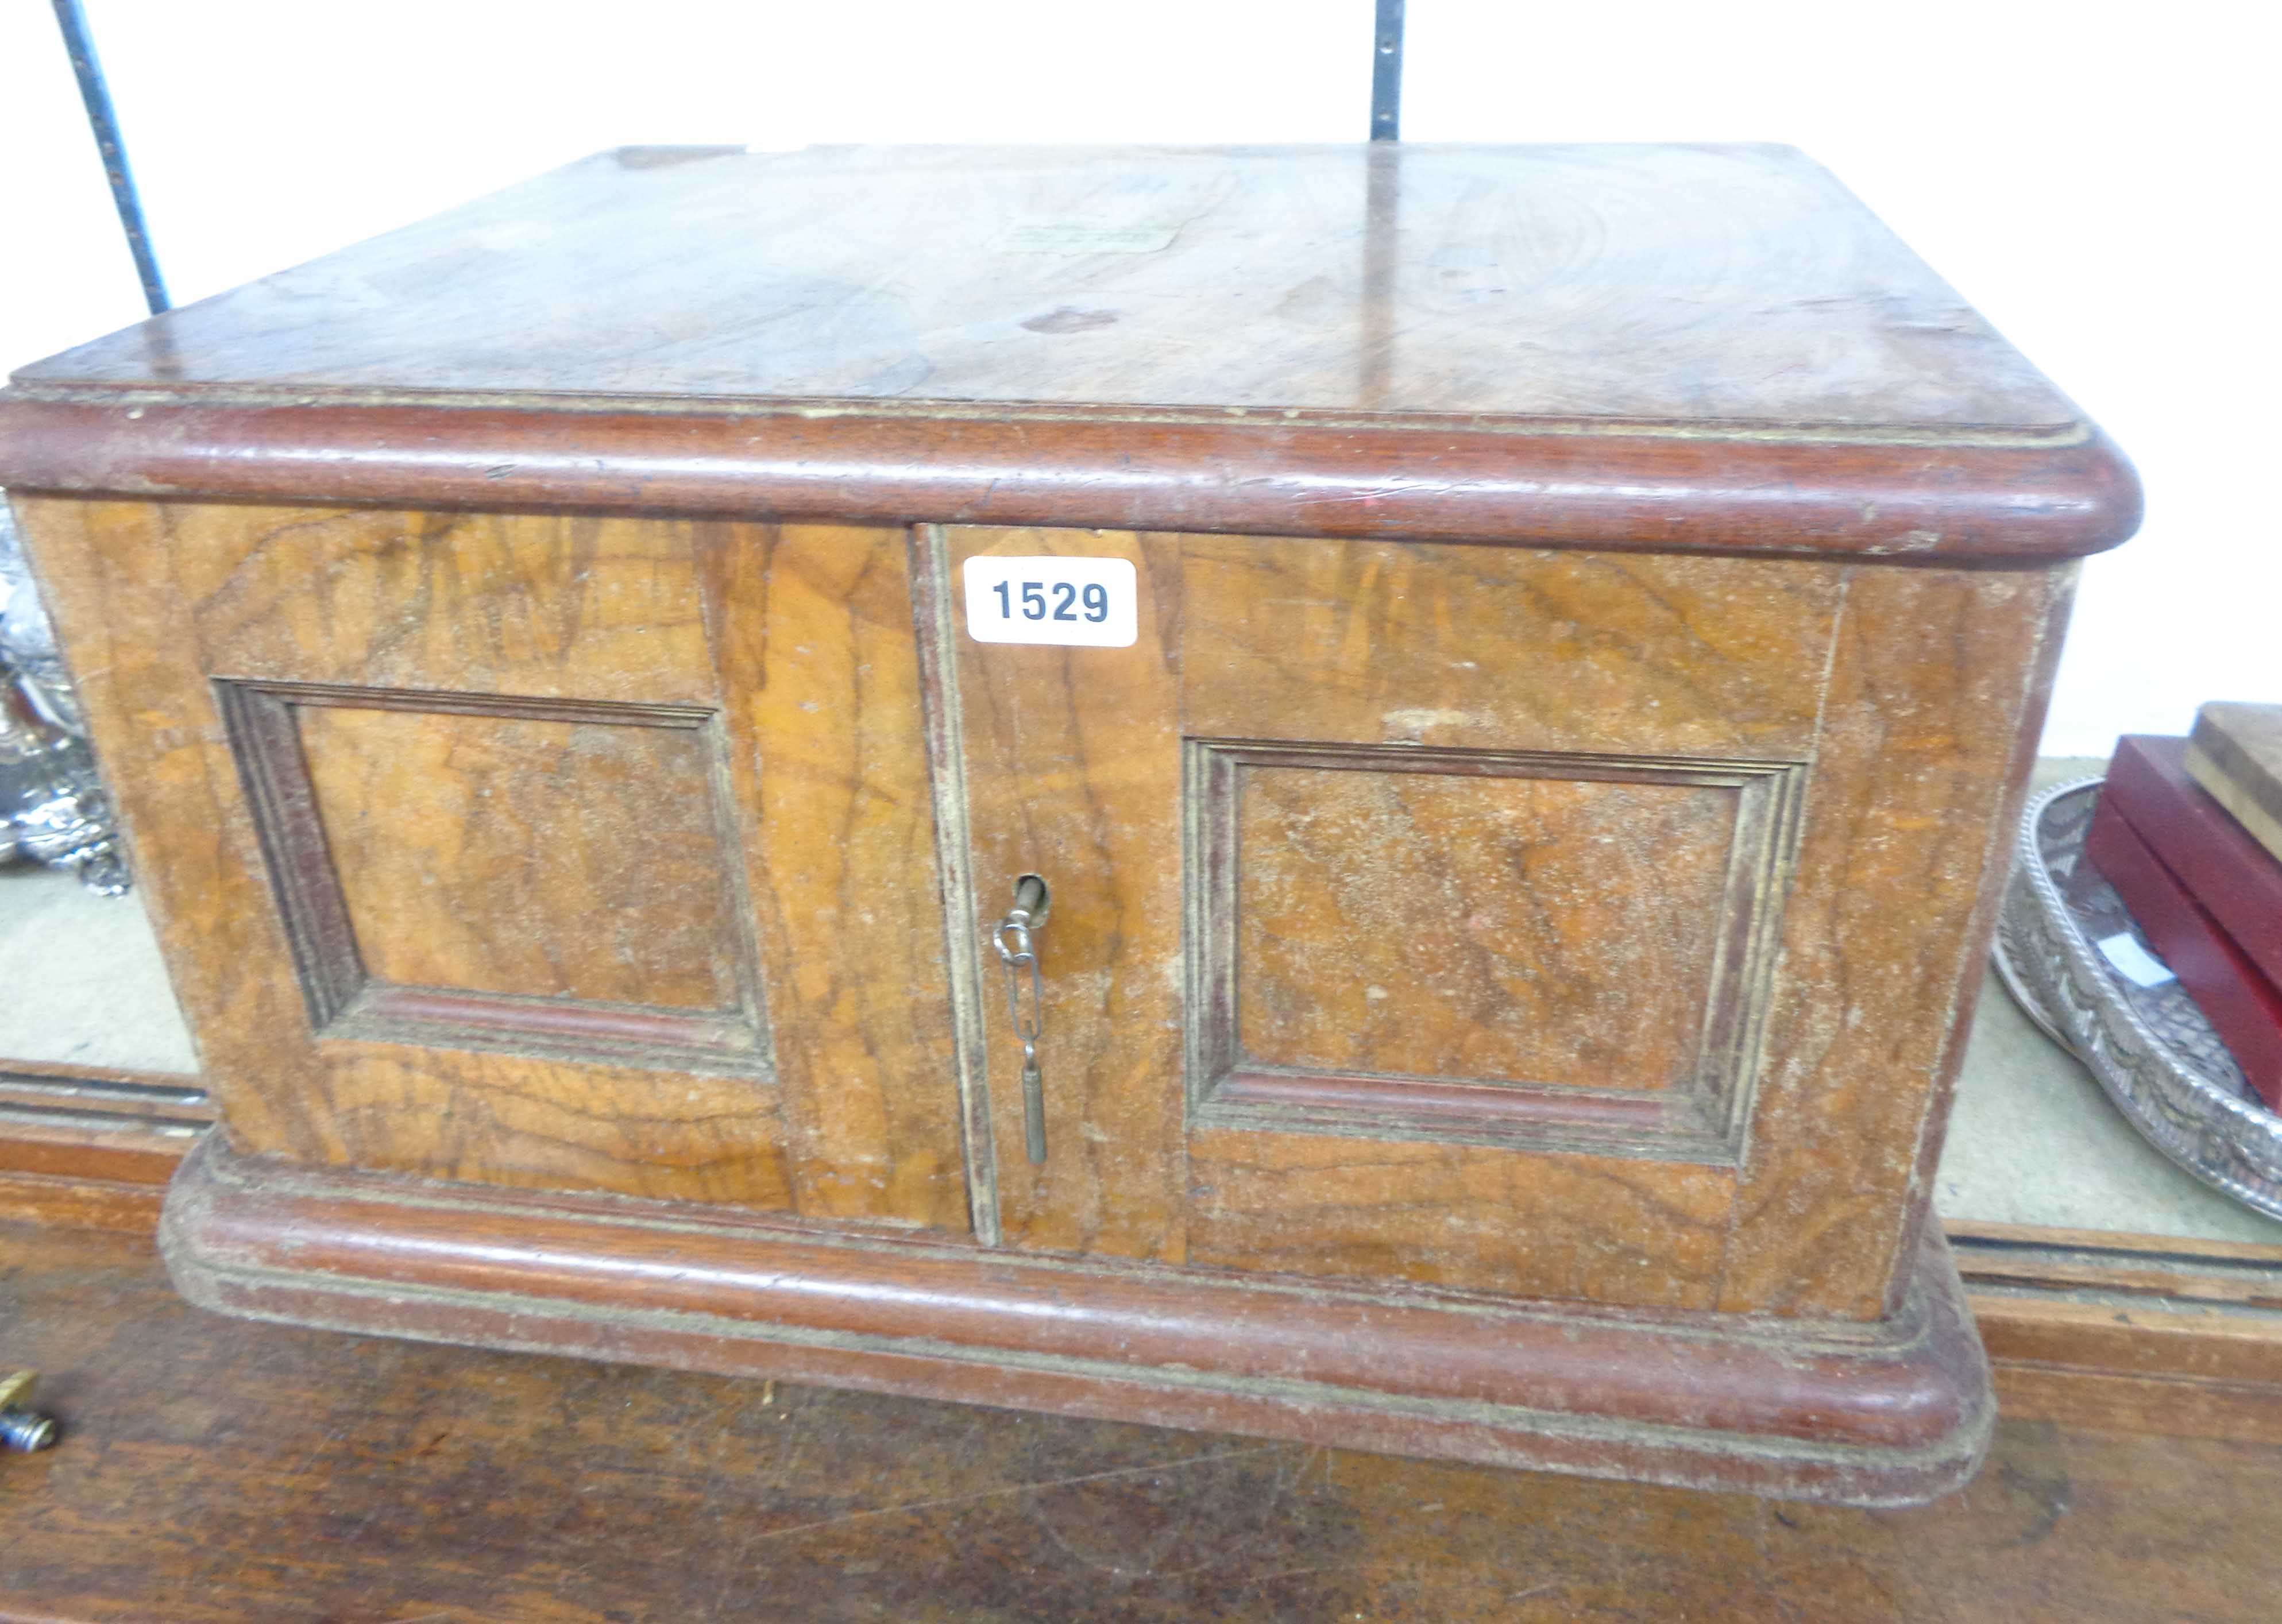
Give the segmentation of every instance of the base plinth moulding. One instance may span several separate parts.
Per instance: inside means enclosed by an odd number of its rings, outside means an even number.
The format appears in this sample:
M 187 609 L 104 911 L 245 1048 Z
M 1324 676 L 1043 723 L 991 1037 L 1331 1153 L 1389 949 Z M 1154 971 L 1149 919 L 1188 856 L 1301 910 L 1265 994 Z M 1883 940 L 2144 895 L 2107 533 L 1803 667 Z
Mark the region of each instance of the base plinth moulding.
M 1507 1465 L 1872 1505 L 1918 1503 L 1960 1486 L 1978 1465 L 1995 1419 L 1990 1373 L 1945 1244 L 1930 1225 L 1899 1313 L 1872 1324 L 1638 1311 L 1006 1250 L 614 1197 L 518 1192 L 295 1164 L 235 1153 L 214 1134 L 183 1162 L 164 1209 L 161 1245 L 176 1285 L 194 1303 L 240 1316 L 353 1332 L 894 1392 L 950 1400 Z

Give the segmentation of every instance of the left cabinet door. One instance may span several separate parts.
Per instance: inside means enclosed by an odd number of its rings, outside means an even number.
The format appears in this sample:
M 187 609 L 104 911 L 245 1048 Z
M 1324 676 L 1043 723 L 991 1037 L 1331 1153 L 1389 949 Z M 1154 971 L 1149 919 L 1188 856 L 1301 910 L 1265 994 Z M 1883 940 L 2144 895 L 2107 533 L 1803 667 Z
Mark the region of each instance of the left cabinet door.
M 561 516 L 18 499 L 207 1072 L 239 1147 L 312 1161 L 503 1185 L 603 1191 L 965 1233 L 970 1221 L 905 532 L 893 529 Z

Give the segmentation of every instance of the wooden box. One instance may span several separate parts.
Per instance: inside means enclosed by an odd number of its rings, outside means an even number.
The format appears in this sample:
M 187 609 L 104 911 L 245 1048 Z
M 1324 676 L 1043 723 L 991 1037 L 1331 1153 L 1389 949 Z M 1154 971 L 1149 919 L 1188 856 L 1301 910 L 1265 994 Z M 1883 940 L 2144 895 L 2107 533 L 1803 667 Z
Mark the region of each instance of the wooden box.
M 0 398 L 0 465 L 44 576 L 224 1123 L 174 1186 L 163 1237 L 175 1280 L 198 1303 L 258 1317 L 1688 1483 L 1882 1503 L 1961 1482 L 1991 1424 L 1988 1376 L 1927 1195 L 2078 558 L 2127 537 L 2139 512 L 2132 472 L 2097 430 L 1818 166 L 1780 147 L 1372 148 L 619 151 L 30 367 Z M 1044 878 L 1036 1160 L 996 929 L 1029 874 Z

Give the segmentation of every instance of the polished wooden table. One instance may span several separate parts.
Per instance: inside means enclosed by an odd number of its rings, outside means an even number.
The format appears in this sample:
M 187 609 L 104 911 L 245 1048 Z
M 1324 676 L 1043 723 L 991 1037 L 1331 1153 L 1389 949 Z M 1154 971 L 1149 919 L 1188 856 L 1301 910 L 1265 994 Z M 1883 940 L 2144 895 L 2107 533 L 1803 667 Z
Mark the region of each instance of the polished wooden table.
M 0 1357 L 41 1365 L 67 1433 L 47 1455 L 0 1458 L 0 1619 L 207 1624 L 603 1624 L 609 1620 L 1430 1620 L 1449 1623 L 1576 1619 L 2106 1620 L 2266 1619 L 2282 1580 L 2282 1442 L 2182 1438 L 2022 1418 L 1999 1422 L 1988 1467 L 1964 1492 L 1918 1511 L 1870 1512 L 1587 1481 L 757 1381 L 424 1346 L 226 1320 L 181 1303 L 144 1239 L 0 1225 Z
M 175 1280 L 198 1303 L 271 1319 L 1507 1464 L 1890 1504 L 1962 1483 L 1992 1426 L 1990 1380 L 1928 1192 L 2079 558 L 2131 533 L 2139 492 L 2115 448 L 1824 171 L 1787 148 L 621 151 L 27 368 L 0 401 L 0 474 L 26 522 L 222 1122 L 177 1176 L 163 1233 Z

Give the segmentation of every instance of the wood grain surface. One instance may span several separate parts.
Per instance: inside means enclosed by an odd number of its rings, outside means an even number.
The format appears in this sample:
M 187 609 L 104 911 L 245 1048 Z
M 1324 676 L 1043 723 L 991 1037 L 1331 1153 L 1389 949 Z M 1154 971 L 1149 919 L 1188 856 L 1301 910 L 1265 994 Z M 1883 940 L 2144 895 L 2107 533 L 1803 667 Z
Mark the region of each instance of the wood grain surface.
M 1659 1090 L 1683 1082 L 1696 1063 L 1736 818 L 1733 789 L 1332 768 L 1260 767 L 1242 773 L 1238 813 L 1238 1046 L 1243 1061 L 1268 1065 Z
M 1041 1046 L 1050 1154 L 1042 1167 L 1026 1161 L 1020 1070 L 995 957 L 985 955 L 983 1006 L 1001 1218 L 1009 1243 L 1180 1262 L 1187 1256 L 1181 1163 L 1183 1004 L 1179 970 L 1184 918 L 1181 835 L 1180 538 L 1087 532 L 952 530 L 943 536 L 954 584 L 966 558 L 988 553 L 1119 558 L 1134 563 L 1142 581 L 1138 638 L 1129 649 L 1071 648 L 982 643 L 958 635 L 955 675 L 963 736 L 978 940 L 1007 912 L 1020 876 L 1036 872 L 1051 885 L 1051 919 L 1039 939 L 1047 1032 Z
M 1977 1326 L 1995 1363 L 2006 1413 L 2060 1422 L 2274 1444 L 2282 1438 L 2282 1246 L 2017 1226 L 1954 1223 L 1945 1226 L 1965 1278 Z
M 1915 560 L 2069 556 L 2115 545 L 2138 522 L 2138 483 L 2115 447 L 1821 168 L 1790 149 L 1766 146 L 1097 148 L 620 150 L 29 367 L 0 400 L 0 482 L 16 489 L 420 507 L 554 507 L 880 522 L 1047 524 L 1754 553 L 1812 551 Z
M 1811 755 L 1820 675 L 1843 590 L 1843 570 L 1828 565 L 1382 545 L 1323 548 L 1225 537 L 1191 537 L 1182 548 L 1184 727 L 1191 736 L 1453 752 L 1542 752 L 1544 782 L 1597 781 L 1622 758 L 1668 755 L 1700 765 Z M 1399 1108 L 1323 1133 L 1297 1116 L 1233 1125 L 1210 1109 L 1194 1115 L 1186 1145 L 1192 1256 L 1223 1266 L 1400 1278 L 1500 1291 L 1673 1306 L 1705 1306 L 1715 1298 L 1735 1176 L 1731 1159 L 1662 1159 L 1642 1139 L 1613 1134 L 1587 1150 L 1552 1123 L 1488 1143 L 1447 1126 L 1420 1130 Z M 1519 868 L 1479 880 L 1472 907 L 1526 910 L 1544 901 L 1556 917 L 1634 907 L 1626 865 L 1602 862 L 1603 828 L 1533 828 L 1537 866 L 1560 865 L 1585 888 L 1559 906 L 1533 893 Z M 1373 985 L 1372 948 L 1321 909 L 1309 916 L 1306 939 L 1322 945 L 1316 995 L 1336 1000 Z M 1633 1015 L 1608 1007 L 1603 1044 L 1627 1042 Z M 1689 966 L 1697 998 L 1709 992 L 1711 965 Z M 1595 1037 L 1572 1026 L 1572 1046 Z
M 586 1196 L 474 1189 L 246 1157 L 209 1141 L 183 1163 L 160 1232 L 174 1280 L 193 1302 L 238 1314 L 459 1342 L 625 1357 L 702 1370 L 794 1373 L 864 1388 L 1580 1472 L 1874 1504 L 1909 1503 L 1954 1489 L 1973 1472 L 1992 1418 L 1986 1367 L 1944 1249 L 1930 1238 L 1913 1260 L 1902 1307 L 1872 1327 L 1705 1313 L 1646 1316 L 1586 1304 L 1529 1303 L 1365 1282 L 1339 1285 L 874 1234 L 863 1237 L 758 1216 Z
M 1795 885 L 1786 909 L 1783 968 L 1766 1037 L 1751 1140 L 1723 1271 L 1722 1305 L 1739 1310 L 1874 1315 L 1889 1301 L 1896 1249 L 1925 1221 L 1951 1092 L 1964 1050 L 2073 590 L 2075 572 L 1945 573 L 1866 569 L 1851 572 L 1845 614 L 1834 643 Z
M 997 1183 L 966 1178 L 919 658 L 904 538 L 887 530 L 30 502 L 71 635 L 89 637 L 99 732 L 119 732 L 133 825 L 174 870 L 155 885 L 239 1143 L 322 1161 L 557 1187 L 610 1189 L 962 1230 L 971 1193 L 1021 1247 L 1611 1302 L 1872 1318 L 1890 1306 L 1955 1046 L 1960 977 L 1987 927 L 1986 884 L 2056 645 L 2066 576 L 1111 532 L 959 530 L 942 532 L 944 580 L 974 552 L 1126 557 L 1143 579 L 1140 638 L 1129 650 L 1033 648 L 955 638 L 944 677 L 959 724 L 973 930 L 978 944 L 1026 871 L 1048 877 L 1045 1164 L 1021 1157 L 1021 1091 L 995 980 L 977 985 Z M 438 721 L 406 850 L 434 849 L 421 796 L 458 793 L 479 767 L 463 696 L 508 693 L 534 704 L 684 706 L 720 718 L 724 871 L 692 918 L 751 922 L 775 1085 L 599 1045 L 584 1063 L 481 1032 L 449 1002 L 409 1011 L 471 1035 L 352 1025 L 311 1046 L 295 1020 L 241 795 L 210 718 L 215 677 L 437 693 Z M 1215 1115 L 1197 1048 L 1184 739 L 1290 745 L 1250 811 L 1261 855 L 1236 854 L 1234 1022 L 1266 1071 L 1321 1069 L 1454 1086 L 1490 1079 L 1697 1099 L 1680 1051 L 1713 1020 L 1734 1080 L 1692 1140 L 1517 1119 L 1478 1133 L 1357 1096 L 1347 1114 Z M 1431 928 L 1404 898 L 1430 882 L 1468 893 L 1445 963 L 1481 936 L 1629 955 L 1586 976 L 1591 995 L 1500 1025 L 1479 997 L 1425 997 L 1439 970 L 1383 947 Z M 1766 836 L 1764 905 L 1708 907 L 1723 800 L 1700 785 L 1804 771 L 1801 844 Z M 1294 819 L 1385 814 L 1389 793 L 1416 838 L 1429 801 L 1457 823 L 1366 877 L 1385 906 L 1359 915 L 1367 842 L 1335 833 L 1311 855 Z M 1306 750 L 1529 754 L 1530 779 L 1316 770 Z M 320 731 L 310 759 L 338 822 L 364 793 L 339 762 L 421 761 L 408 745 L 361 752 Z M 186 603 L 197 637 L 119 646 L 132 626 L 160 626 Z M 594 793 L 632 814 L 648 773 L 600 777 Z M 669 953 L 678 973 L 718 978 L 719 954 Z M 572 906 L 522 942 L 545 960 Z
M 606 153 L 24 369 L 27 383 L 758 399 L 1026 402 L 2022 430 L 2071 427 L 2076 409 L 1819 165 L 1782 146 L 1432 146 L 1217 148 L 815 148 L 788 154 L 641 147 Z
M 165 1185 L 196 1138 L 214 1122 L 214 1107 L 196 1079 L 177 1074 L 16 1060 L 0 1063 L 0 1222 L 75 1226 L 147 1236 L 157 1228 Z
M 12 1360 L 38 1366 L 66 1437 L 54 1451 L 0 1460 L 12 1611 L 46 1620 L 298 1624 L 310 1619 L 583 1623 L 635 1619 L 1195 1620 L 1429 1618 L 1455 1624 L 1645 1617 L 1828 1620 L 2260 1620 L 2282 1577 L 2282 1444 L 2143 1435 L 2024 1414 L 1999 1420 L 1988 1467 L 1960 1494 L 1920 1510 L 1867 1512 L 1605 1482 L 749 1380 L 374 1340 L 229 1320 L 184 1305 L 145 1251 L 106 1236 L 0 1230 L 0 1299 Z
M 1047 940 L 1049 1118 L 1083 1149 L 1049 1158 L 1041 1203 L 1064 1226 L 1009 1226 L 1020 1244 L 1095 1247 L 1074 1214 L 1185 1212 L 1186 1257 L 1227 1267 L 1424 1281 L 1550 1296 L 1872 1319 L 1887 1309 L 1955 1043 L 1963 974 L 1986 938 L 1988 881 L 2052 666 L 2066 577 L 1425 547 L 1326 547 L 1228 537 L 953 530 L 952 553 L 1062 552 L 1136 559 L 1146 585 L 1141 641 L 1125 652 L 961 646 L 977 873 L 1039 871 L 1079 903 L 1075 927 Z M 1605 994 L 1544 1040 L 1548 1080 L 1642 1089 L 1636 1073 L 1584 1069 L 1596 1053 L 1677 1079 L 1669 1038 L 1703 1018 L 1722 946 L 1685 866 L 1721 847 L 1696 824 L 1678 838 L 1632 784 L 1624 816 L 1578 819 L 1570 805 L 1626 759 L 1740 768 L 1789 760 L 1807 764 L 1802 841 L 1750 928 L 1782 943 L 1781 969 L 1736 996 L 1741 1136 L 1727 1152 L 1663 1150 L 1644 1136 L 1600 1155 L 1524 1124 L 1493 1144 L 1403 1111 L 1400 1077 L 1455 1085 L 1484 1075 L 1462 1051 L 1432 1049 L 1441 1029 L 1486 1042 L 1501 1030 L 1479 998 L 1454 1008 L 1423 980 L 1464 955 L 1455 940 L 1409 960 L 1390 947 L 1434 931 L 1408 899 L 1468 877 L 1468 917 L 1535 917 L 1540 939 L 1653 956 L 1610 970 Z M 1180 935 L 1093 897 L 1164 897 L 1181 867 L 1175 736 L 1274 742 L 1249 771 L 1285 773 L 1262 799 L 1200 813 L 1192 761 L 1185 817 L 1230 818 L 1230 881 L 1191 876 L 1190 935 L 1209 923 L 1194 887 L 1229 884 L 1231 1005 L 1217 1015 L 1190 967 L 1189 1009 L 1176 985 Z M 1480 796 L 1517 780 L 1459 777 L 1472 819 L 1461 839 L 1421 839 L 1414 809 L 1401 842 L 1350 827 L 1406 775 L 1357 771 L 1356 749 L 1543 753 L 1535 771 L 1563 800 L 1508 804 L 1508 855 L 1499 858 Z M 1221 1117 L 1195 1072 L 1222 1051 L 1380 1078 L 1345 1116 Z M 1168 1117 L 1160 1043 L 1189 1026 L 1190 1119 Z M 1012 1045 L 990 1034 L 1002 1167 L 1014 1133 Z M 1197 1037 L 1216 1017 L 1268 1043 Z M 1370 988 L 1404 987 L 1374 1018 Z
M 219 1101 L 239 1143 L 305 1157 L 491 1181 L 671 1195 L 964 1230 L 967 1218 L 955 1106 L 940 1099 L 932 1071 L 949 1045 L 940 922 L 933 909 L 933 839 L 900 533 L 615 520 L 30 503 L 25 514 L 141 859 L 150 901 Z M 704 946 L 662 924 L 640 952 L 688 947 L 646 991 L 715 982 L 722 931 L 750 932 L 771 1021 L 790 1034 L 772 1073 L 698 1071 L 677 1050 L 646 1066 L 637 1040 L 570 1060 L 434 1008 L 416 1031 L 314 1032 L 266 873 L 261 841 L 216 706 L 214 679 L 388 691 L 427 742 L 464 769 L 501 695 L 531 705 L 674 705 L 712 715 L 724 739 L 720 765 L 684 761 L 680 790 L 710 806 L 663 812 L 691 858 L 710 834 L 710 867 L 690 909 Z M 577 887 L 553 891 L 535 920 L 521 894 L 485 910 L 509 941 L 476 965 L 580 963 L 561 932 L 609 928 L 574 918 Z M 560 831 L 526 816 L 474 849 L 490 882 L 513 892 L 563 855 L 539 849 Z M 377 838 L 401 855 L 454 845 L 426 798 L 451 792 L 431 775 L 376 811 Z M 314 758 L 336 793 L 336 821 L 369 800 L 347 739 L 321 724 Z M 633 816 L 640 788 L 671 794 L 674 781 L 634 785 L 606 754 L 592 790 Z M 586 992 L 626 992 L 633 985 L 582 970 Z M 384 754 L 407 774 L 420 756 L 400 739 Z M 369 848 L 344 845 L 352 872 Z
M 1771 556 L 1839 555 L 1929 563 L 2065 559 L 2115 546 L 2138 529 L 2143 503 L 2136 474 L 2096 430 L 2052 442 L 1940 444 L 1842 437 L 1801 439 L 1618 423 L 1591 434 L 1564 425 L 1324 420 L 1307 414 L 881 406 L 771 411 L 566 409 L 570 402 L 368 404 L 357 398 L 300 406 L 211 398 L 111 400 L 23 386 L 0 391 L 0 479 L 14 490 L 277 502 L 794 518 L 866 523 L 1049 524 Z
M 326 705 L 298 707 L 299 735 L 326 843 L 367 971 L 389 983 L 690 1009 L 732 1009 L 738 1003 L 737 941 L 717 833 L 709 737 L 698 730 Z
M 1021 1162 L 1018 1056 L 991 992 L 987 1026 L 1002 1214 L 1013 1243 L 1318 1274 L 1382 1275 L 1498 1290 L 1686 1306 L 1712 1300 L 1733 1172 L 1604 1156 L 1546 1156 L 1433 1136 L 1411 1143 L 1393 1114 L 1339 1138 L 1183 1125 L 1178 1089 L 1184 1028 L 1200 1018 L 1183 997 L 1182 735 L 1504 748 L 1584 744 L 1618 750 L 1747 739 L 1763 747 L 1810 740 L 1823 651 L 1797 634 L 1828 627 L 1838 594 L 1831 567 L 1778 565 L 1763 597 L 1713 561 L 1616 561 L 1451 549 L 1331 548 L 1212 537 L 961 529 L 945 533 L 953 568 L 975 553 L 1125 557 L 1145 582 L 1139 640 L 1129 650 L 1037 648 L 961 640 L 958 669 L 981 934 L 1005 909 L 1020 873 L 1045 875 L 1056 901 L 1043 946 L 1049 1033 L 1040 1045 L 1052 1148 L 1042 1170 Z M 1578 649 L 1580 679 L 1502 680 L 1498 647 L 1576 640 L 1588 607 L 1597 630 Z M 1292 996 L 1373 985 L 1348 931 L 1330 916 L 1308 919 L 1321 982 Z M 1626 889 L 1619 870 L 1599 881 L 1612 907 Z M 1525 907 L 1511 873 L 1497 905 Z M 1722 618 L 1710 606 L 1750 603 Z
M 2200 707 L 2186 747 L 2185 770 L 2205 790 L 2221 803 L 2268 852 L 2282 862 L 2282 704 L 2212 701 Z
M 1729 561 L 1471 548 L 1270 544 L 1237 537 L 1192 536 L 1182 548 L 1183 654 L 1190 731 L 1200 737 L 1627 754 L 1650 731 L 1670 753 L 1698 756 L 1781 757 L 1809 750 L 1814 739 L 1820 678 L 1847 576 L 1838 565 L 1802 561 L 1761 561 L 1740 570 Z
M 2137 526 L 2138 481 L 2101 433 L 1817 166 L 1781 147 L 622 150 L 30 367 L 0 399 L 0 480 L 17 493 L 224 1125 L 186 1164 L 165 1223 L 184 1288 L 236 1312 L 1686 1481 L 1889 1501 L 1940 1490 L 1969 1471 L 1988 1423 L 1986 1373 L 1928 1208 L 1929 1180 L 2079 556 Z M 982 553 L 1120 558 L 1139 574 L 1138 638 L 1121 650 L 988 645 L 959 635 L 958 571 Z M 983 940 L 1025 872 L 1045 877 L 1043 1161 L 1027 1161 L 1019 1048 Z M 117 1220 L 164 1154 L 120 1141 L 110 1176 L 26 1133 L 11 1180 L 79 1180 L 78 1209 Z M 2247 1404 L 2257 1338 L 2177 1325 L 2216 1421 Z M 2044 1380 L 2045 1319 L 2109 1305 L 2038 1302 L 2006 1322 Z M 2115 1349 L 2092 1377 L 2145 1384 Z
M 215 1110 L 195 1074 L 11 1058 L 0 1060 L 0 1123 L 17 1111 L 33 1115 L 82 1114 L 113 1123 L 163 1123 L 205 1126 L 215 1120 Z
M 31 1113 L 12 1100 L 5 1116 L 0 1116 L 0 1172 L 158 1186 L 165 1184 L 206 1125 L 193 1122 L 90 1114 Z
M 701 525 L 695 533 L 710 643 L 728 740 L 726 774 L 732 803 L 754 809 L 741 904 L 756 919 L 798 1207 L 804 1215 L 969 1230 L 972 1212 L 962 1144 L 938 856 L 904 531 L 833 527 Z

